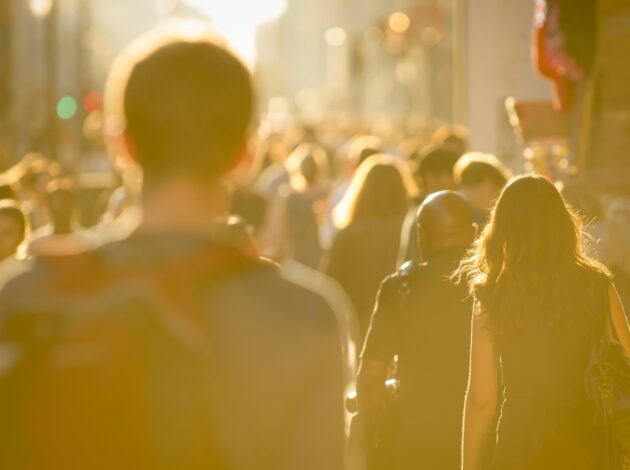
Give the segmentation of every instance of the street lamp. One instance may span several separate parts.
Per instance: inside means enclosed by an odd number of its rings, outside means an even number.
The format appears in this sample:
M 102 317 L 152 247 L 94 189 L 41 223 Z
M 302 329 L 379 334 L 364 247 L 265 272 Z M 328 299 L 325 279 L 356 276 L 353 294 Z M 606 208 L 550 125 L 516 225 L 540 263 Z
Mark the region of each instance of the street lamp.
M 53 0 L 29 0 L 29 8 L 31 12 L 34 16 L 39 18 L 43 18 L 47 17 L 50 13 L 52 9 L 53 5 Z

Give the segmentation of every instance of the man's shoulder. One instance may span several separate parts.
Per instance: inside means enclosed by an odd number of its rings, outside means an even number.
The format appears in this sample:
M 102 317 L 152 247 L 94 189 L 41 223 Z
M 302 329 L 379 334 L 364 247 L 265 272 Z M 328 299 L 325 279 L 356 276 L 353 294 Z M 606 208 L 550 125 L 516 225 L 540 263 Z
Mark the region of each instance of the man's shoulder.
M 36 260 L 30 269 L 9 281 L 0 293 L 1 310 L 5 312 L 25 303 L 45 304 L 47 298 L 53 296 L 56 300 L 71 299 L 76 294 L 82 297 L 96 296 L 103 290 L 110 291 L 112 286 L 124 286 L 127 277 L 133 277 L 149 283 L 156 280 L 158 286 L 163 277 L 167 278 L 169 270 L 191 271 L 189 277 L 198 278 L 199 293 L 204 302 L 219 303 L 222 307 L 261 319 L 282 316 L 289 322 L 327 325 L 334 322 L 337 315 L 336 307 L 343 303 L 342 295 L 331 285 L 325 285 L 315 277 L 308 279 L 288 273 L 262 261 L 236 255 L 213 265 L 209 262 L 207 268 L 182 263 L 172 266 L 168 263 L 153 265 L 145 260 L 138 261 L 125 259 L 129 253 L 126 246 L 113 244 L 93 251 L 77 255 L 52 258 L 43 257 Z
M 410 299 L 417 299 L 417 294 L 420 292 L 426 293 L 426 289 L 431 289 L 435 282 L 446 283 L 450 282 L 448 274 L 438 269 L 433 264 L 425 262 L 407 261 L 395 272 L 384 278 L 381 284 L 379 292 L 379 299 L 381 303 L 385 304 L 389 302 L 401 300 L 405 296 L 410 295 Z
M 256 262 L 246 267 L 221 280 L 213 286 L 212 291 L 221 297 L 237 304 L 248 305 L 250 310 L 275 316 L 275 312 L 280 312 L 283 316 L 287 315 L 287 321 L 325 323 L 334 322 L 338 308 L 345 308 L 345 298 L 327 278 L 308 269 L 278 268 L 263 262 Z
M 39 289 L 44 283 L 48 275 L 43 268 L 36 263 L 32 263 L 30 266 L 26 267 L 23 271 L 7 280 L 0 292 L 0 305 L 6 306 L 11 302 L 24 296 L 31 295 Z
M 295 276 L 284 268 L 264 259 L 252 260 L 238 269 L 219 279 L 216 285 L 221 288 L 226 288 L 232 284 L 236 284 L 242 286 L 244 291 L 246 286 L 258 285 L 259 288 L 247 291 L 247 295 L 257 297 L 261 299 L 278 299 L 296 297 L 305 300 L 321 299 L 323 297 L 317 293 L 317 289 L 312 288 L 312 282 L 300 282 L 300 276 Z
M 5 282 L 0 292 L 0 304 L 6 304 L 12 300 L 41 298 L 45 294 L 54 292 L 57 284 L 62 285 L 64 281 L 73 284 L 79 289 L 88 279 L 89 275 L 98 275 L 94 270 L 94 261 L 97 256 L 97 249 L 73 254 L 58 256 L 42 256 L 21 260 L 21 269 L 17 270 L 15 275 Z

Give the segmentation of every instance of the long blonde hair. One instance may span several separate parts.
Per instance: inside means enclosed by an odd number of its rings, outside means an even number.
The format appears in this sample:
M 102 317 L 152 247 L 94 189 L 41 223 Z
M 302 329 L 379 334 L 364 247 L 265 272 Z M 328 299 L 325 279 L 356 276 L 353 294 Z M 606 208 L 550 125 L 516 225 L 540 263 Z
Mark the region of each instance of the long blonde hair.
M 408 211 L 410 206 L 411 198 L 417 195 L 417 189 L 409 170 L 404 163 L 393 157 L 385 154 L 378 154 L 370 157 L 361 164 L 354 175 L 346 193 L 333 212 L 333 219 L 337 228 L 343 228 L 360 219 L 380 218 L 385 219 L 398 217 L 403 218 Z
M 581 219 L 565 202 L 555 186 L 545 178 L 531 175 L 516 177 L 505 187 L 492 212 L 490 221 L 454 276 L 467 278 L 472 295 L 487 315 L 487 327 L 496 334 L 512 333 L 518 331 L 522 318 L 535 312 L 543 312 L 549 326 L 556 327 L 571 317 L 580 314 L 593 314 L 586 296 L 591 294 L 598 281 L 605 281 L 610 275 L 604 266 L 588 257 L 583 241 Z

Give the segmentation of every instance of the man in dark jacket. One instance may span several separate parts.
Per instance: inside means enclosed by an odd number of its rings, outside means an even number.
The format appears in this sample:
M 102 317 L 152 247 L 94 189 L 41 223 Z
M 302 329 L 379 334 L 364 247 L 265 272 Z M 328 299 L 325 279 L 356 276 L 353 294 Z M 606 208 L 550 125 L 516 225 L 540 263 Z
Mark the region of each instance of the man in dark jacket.
M 389 277 L 382 284 L 362 354 L 357 384 L 359 412 L 365 416 L 370 432 L 374 433 L 385 394 L 384 382 L 394 356 L 398 355 L 398 373 L 399 385 L 397 430 L 389 435 L 396 435 L 387 469 L 459 469 L 459 453 L 463 406 L 468 374 L 468 362 L 472 305 L 468 298 L 466 286 L 454 284 L 449 277 L 474 239 L 476 232 L 468 202 L 456 192 L 444 191 L 429 196 L 420 208 L 417 220 L 420 246 L 427 262 L 413 267 L 403 267 L 400 272 Z
M 119 335 L 116 326 L 125 325 L 128 353 L 118 372 L 102 365 L 121 351 L 107 350 L 91 355 L 84 349 L 64 348 L 63 361 L 45 375 L 29 369 L 19 386 L 29 392 L 24 400 L 42 408 L 18 411 L 21 436 L 40 436 L 38 429 L 45 429 L 46 439 L 21 442 L 15 430 L 8 468 L 38 468 L 200 469 L 339 470 L 344 467 L 344 395 L 346 380 L 337 313 L 325 297 L 284 278 L 275 268 L 216 240 L 217 219 L 225 214 L 226 199 L 221 179 L 248 156 L 247 145 L 255 101 L 250 74 L 238 58 L 214 40 L 196 35 L 192 37 L 145 36 L 118 58 L 108 82 L 106 112 L 110 137 L 121 158 L 139 163 L 144 175 L 142 206 L 144 218 L 140 228 L 130 238 L 102 247 L 94 253 L 68 261 L 41 259 L 33 270 L 12 281 L 0 295 L 2 326 L 15 325 L 15 316 L 49 308 L 62 315 L 67 304 L 89 321 L 91 315 L 98 316 L 101 326 L 87 335 L 81 325 L 76 326 L 88 345 Z M 55 395 L 61 380 L 70 380 L 69 363 L 82 365 L 72 373 L 97 379 L 99 385 L 89 389 L 86 379 L 76 383 L 83 395 L 66 386 L 67 400 Z M 107 416 L 95 414 L 104 408 L 98 398 L 116 399 L 116 386 L 137 394 L 115 403 L 124 407 Z M 124 296 L 139 295 L 153 287 L 155 299 L 143 300 L 136 309 L 125 304 Z M 186 362 L 174 363 L 181 356 L 199 360 L 195 370 L 210 370 L 211 378 L 186 372 Z M 122 311 L 145 320 L 140 331 L 126 324 Z M 30 376 L 51 386 L 39 396 Z M 76 332 L 73 328 L 54 340 L 66 344 Z M 89 369 L 111 371 L 111 376 L 95 377 Z M 4 339 L 16 332 L 15 327 L 0 328 Z M 208 397 L 198 392 L 210 382 Z M 116 295 L 118 308 L 107 304 Z M 147 335 L 146 345 L 134 340 Z M 136 371 L 135 376 L 125 378 L 128 371 Z M 149 336 L 148 329 L 160 332 Z

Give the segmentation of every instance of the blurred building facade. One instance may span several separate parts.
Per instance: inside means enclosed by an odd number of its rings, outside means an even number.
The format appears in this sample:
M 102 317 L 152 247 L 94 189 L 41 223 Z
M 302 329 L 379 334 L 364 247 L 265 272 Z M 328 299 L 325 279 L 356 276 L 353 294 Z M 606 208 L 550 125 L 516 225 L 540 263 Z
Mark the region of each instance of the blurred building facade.
M 464 123 L 471 127 L 472 147 L 507 155 L 512 140 L 503 105 L 505 98 L 511 95 L 527 99 L 549 97 L 548 87 L 532 70 L 529 51 L 533 2 L 516 0 L 475 0 L 474 9 L 471 0 L 287 0 L 286 10 L 282 17 L 259 28 L 257 77 L 263 106 L 273 97 L 282 97 L 308 120 L 315 120 L 329 113 L 349 113 L 370 117 L 382 114 L 397 116 L 417 116 Z M 117 52 L 135 36 L 160 22 L 160 0 L 0 0 L 0 60 L 6 73 L 0 74 L 0 140 L 15 158 L 29 150 L 41 150 L 58 158 L 72 161 L 78 152 L 72 138 L 80 129 L 82 100 L 91 90 L 100 92 L 111 61 Z M 79 108 L 74 118 L 63 120 L 57 116 L 56 105 L 63 96 L 72 97 Z M 49 12 L 35 14 L 32 7 L 50 4 Z
M 12 42 L 11 4 L 10 0 L 0 0 L 0 63 L 3 71 L 0 75 L 0 165 L 4 166 L 10 158 L 9 153 L 10 146 L 9 141 L 13 136 L 9 130 L 10 125 L 12 76 L 11 69 L 11 46 Z
M 461 13 L 465 20 L 462 25 L 462 32 L 459 47 L 463 54 L 462 72 L 458 79 L 461 87 L 460 119 L 470 127 L 471 145 L 476 150 L 496 153 L 507 161 L 515 156 L 515 141 L 505 113 L 505 99 L 511 96 L 524 100 L 551 99 L 551 88 L 533 69 L 530 49 L 534 6 L 534 1 L 510 0 L 475 0 L 473 8 L 473 2 L 460 2 Z
M 78 114 L 80 101 L 83 94 L 87 71 L 86 64 L 87 51 L 84 46 L 84 39 L 89 27 L 88 17 L 89 3 L 73 0 L 33 0 L 29 1 L 11 0 L 11 51 L 7 61 L 2 63 L 9 69 L 10 81 L 10 111 L 9 130 L 11 137 L 11 147 L 14 158 L 30 151 L 40 151 L 55 159 L 71 161 L 77 159 L 80 151 L 77 145 L 76 134 L 81 132 L 81 122 L 71 118 Z
M 284 96 L 290 100 L 295 98 L 298 105 L 315 114 L 317 110 L 356 112 L 363 114 L 438 114 L 447 119 L 451 119 L 451 102 L 444 107 L 440 96 L 435 96 L 436 90 L 431 88 L 431 71 L 446 67 L 451 70 L 453 39 L 453 11 L 450 1 L 373 0 L 368 2 L 356 0 L 289 0 L 286 14 L 278 20 L 260 28 L 257 72 L 266 97 Z M 390 24 L 391 14 L 398 15 L 398 24 Z M 447 86 L 453 83 L 449 72 L 447 80 L 439 82 Z M 452 89 L 446 93 L 448 100 L 452 95 Z M 316 104 L 308 104 L 308 98 Z
M 410 115 L 463 123 L 471 128 L 472 148 L 496 153 L 509 159 L 513 157 L 515 142 L 506 117 L 504 102 L 510 96 L 526 99 L 549 99 L 549 86 L 535 74 L 530 57 L 531 31 L 535 3 L 515 0 L 464 0 L 289 0 L 286 16 L 261 28 L 259 32 L 259 62 L 257 73 L 266 99 L 279 95 L 303 108 L 308 120 L 327 112 L 349 112 L 367 115 Z M 399 31 L 392 31 L 391 14 L 405 14 L 410 24 L 398 25 Z
M 71 167 L 79 162 L 82 151 L 82 124 L 88 110 L 84 109 L 84 101 L 90 93 L 101 94 L 105 76 L 115 54 L 137 34 L 155 25 L 156 17 L 154 2 L 150 0 L 139 0 L 132 2 L 120 0 L 0 0 L 0 61 L 2 68 L 0 83 L 0 148 L 5 148 L 10 160 L 15 161 L 29 151 L 39 151 Z

